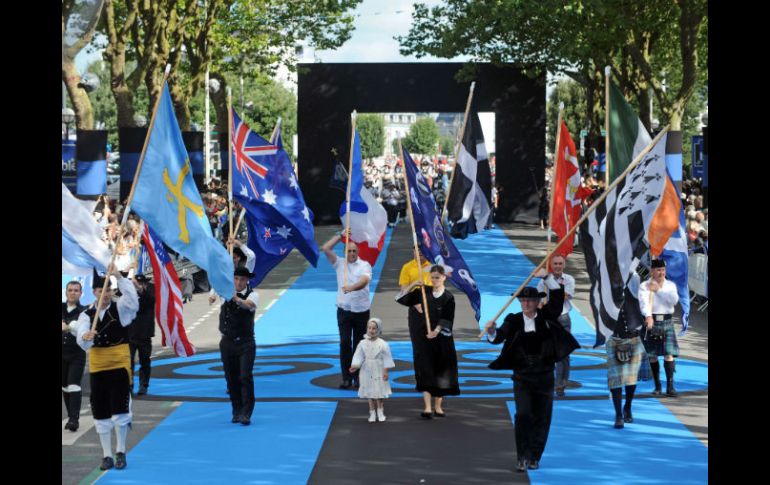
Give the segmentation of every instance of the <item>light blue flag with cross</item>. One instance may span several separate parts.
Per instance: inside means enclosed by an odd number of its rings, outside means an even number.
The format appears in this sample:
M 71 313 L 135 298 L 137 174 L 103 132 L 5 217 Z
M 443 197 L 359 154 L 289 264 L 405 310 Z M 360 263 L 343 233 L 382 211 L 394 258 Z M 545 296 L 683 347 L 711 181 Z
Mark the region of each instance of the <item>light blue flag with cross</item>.
M 137 181 L 131 207 L 155 232 L 165 244 L 206 271 L 211 285 L 220 296 L 229 299 L 234 295 L 234 268 L 232 259 L 223 245 L 214 238 L 207 218 L 202 200 L 194 182 L 191 165 L 175 115 L 167 84 L 165 82 L 153 125 L 150 132 L 145 155 Z

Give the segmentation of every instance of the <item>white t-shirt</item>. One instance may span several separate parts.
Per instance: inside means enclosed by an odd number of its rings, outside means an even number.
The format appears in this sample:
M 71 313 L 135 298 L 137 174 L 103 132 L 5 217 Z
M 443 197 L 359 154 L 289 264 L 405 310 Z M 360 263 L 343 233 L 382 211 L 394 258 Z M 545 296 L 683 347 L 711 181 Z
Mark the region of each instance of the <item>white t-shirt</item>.
M 561 315 L 568 314 L 572 307 L 570 300 L 566 296 L 574 297 L 575 291 L 575 282 L 574 277 L 563 272 L 561 276 L 565 289 L 565 295 L 563 309 Z M 544 282 L 546 279 L 552 282 L 559 283 L 555 278 L 553 274 L 549 273 L 544 280 L 542 278 L 537 287 L 538 291 L 543 292 L 545 291 L 545 286 Z
M 342 286 L 355 284 L 366 274 L 371 282 L 372 272 L 371 264 L 359 258 L 353 263 L 348 263 L 347 276 L 347 281 L 343 283 L 344 267 L 344 258 L 338 256 L 333 266 L 336 271 L 338 288 L 337 293 L 336 304 L 339 308 L 357 313 L 369 310 L 371 305 L 370 298 L 369 282 L 360 290 L 353 291 L 346 294 L 342 291 Z

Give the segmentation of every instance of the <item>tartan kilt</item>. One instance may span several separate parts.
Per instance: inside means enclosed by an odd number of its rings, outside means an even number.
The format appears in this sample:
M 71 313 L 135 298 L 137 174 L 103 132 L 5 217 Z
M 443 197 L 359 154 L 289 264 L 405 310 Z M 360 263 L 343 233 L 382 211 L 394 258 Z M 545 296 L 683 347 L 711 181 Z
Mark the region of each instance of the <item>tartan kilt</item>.
M 664 330 L 664 337 L 662 341 L 656 342 L 645 338 L 643 342 L 647 353 L 651 357 L 656 357 L 660 356 L 671 355 L 675 357 L 679 357 L 679 348 L 672 318 L 661 322 L 655 321 L 654 324 L 655 327 L 663 326 Z M 646 327 L 643 327 L 643 333 L 646 338 Z
M 639 337 L 624 339 L 612 336 L 606 341 L 608 376 L 608 388 L 613 389 L 628 386 L 636 385 L 638 380 L 650 380 L 650 375 L 649 364 L 644 345 Z M 617 358 L 616 353 L 617 347 L 622 344 L 632 344 L 630 360 L 626 362 L 620 362 Z

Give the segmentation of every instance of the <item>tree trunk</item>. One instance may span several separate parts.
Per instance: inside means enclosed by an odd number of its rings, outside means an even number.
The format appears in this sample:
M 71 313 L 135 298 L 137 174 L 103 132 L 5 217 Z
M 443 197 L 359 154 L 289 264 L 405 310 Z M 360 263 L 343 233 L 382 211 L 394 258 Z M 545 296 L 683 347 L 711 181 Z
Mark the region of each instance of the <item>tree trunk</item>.
M 217 122 L 216 120 L 215 130 L 219 133 L 224 133 L 228 132 L 228 118 L 227 97 L 226 93 L 227 89 L 227 83 L 224 77 L 220 73 L 210 72 L 210 79 L 216 79 L 220 84 L 219 90 L 215 93 L 211 93 L 210 96 L 211 102 L 216 114 Z
M 78 86 L 80 79 L 74 61 L 66 57 L 62 59 L 62 78 L 65 83 L 68 94 L 73 106 L 76 116 L 76 125 L 78 129 L 88 130 L 92 130 L 94 126 L 94 119 L 92 107 L 89 97 L 85 90 Z
M 645 87 L 636 92 L 636 96 L 639 107 L 639 114 L 640 120 L 649 133 L 651 133 L 652 115 L 650 108 L 650 97 L 648 88 Z
M 185 97 L 183 89 L 177 84 L 173 84 L 169 88 L 172 101 L 174 106 L 175 112 L 181 131 L 189 131 L 191 127 L 191 116 L 189 106 L 189 100 Z

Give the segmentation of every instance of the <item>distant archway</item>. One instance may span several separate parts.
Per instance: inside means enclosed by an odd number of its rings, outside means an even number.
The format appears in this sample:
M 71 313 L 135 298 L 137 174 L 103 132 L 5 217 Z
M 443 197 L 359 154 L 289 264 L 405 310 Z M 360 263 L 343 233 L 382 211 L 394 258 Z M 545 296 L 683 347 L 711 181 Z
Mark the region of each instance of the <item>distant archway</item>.
M 339 207 L 344 198 L 343 192 L 328 189 L 334 165 L 331 149 L 336 149 L 339 159 L 348 164 L 350 137 L 350 114 L 354 109 L 361 113 L 414 112 L 464 112 L 471 81 L 460 83 L 454 77 L 464 64 L 460 63 L 321 63 L 298 65 L 298 161 L 299 177 L 306 203 L 314 213 L 316 224 L 337 224 Z M 499 202 L 495 221 L 538 223 L 539 191 L 544 184 L 545 136 L 545 75 L 530 79 L 515 65 L 476 64 L 474 107 L 477 111 L 495 112 L 496 149 L 496 182 L 499 192 Z

